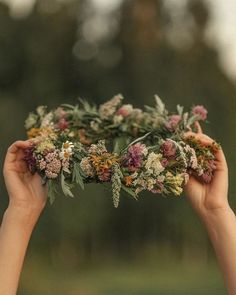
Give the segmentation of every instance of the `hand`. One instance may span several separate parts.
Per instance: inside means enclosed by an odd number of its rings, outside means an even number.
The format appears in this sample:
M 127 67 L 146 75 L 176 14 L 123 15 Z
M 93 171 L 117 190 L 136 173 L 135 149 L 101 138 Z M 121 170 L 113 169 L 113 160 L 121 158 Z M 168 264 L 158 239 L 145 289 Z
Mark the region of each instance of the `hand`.
M 226 160 L 222 149 L 220 149 L 215 152 L 216 162 L 216 169 L 214 173 L 212 181 L 209 183 L 203 183 L 193 176 L 191 176 L 185 188 L 186 195 L 190 202 L 193 208 L 202 216 L 206 216 L 210 213 L 215 212 L 222 209 L 229 209 L 228 198 L 228 169 Z M 213 143 L 213 139 L 206 135 L 202 133 L 201 127 L 198 122 L 198 133 L 188 132 L 184 135 L 187 137 L 192 136 L 201 141 L 204 145 L 208 145 Z
M 32 142 L 28 140 L 29 141 L 17 141 L 11 145 L 8 149 L 5 160 L 3 171 L 6 186 L 9 196 L 9 205 L 29 209 L 34 211 L 38 216 L 46 204 L 47 189 L 42 184 L 41 178 L 36 172 L 33 176 L 28 169 L 26 162 L 24 160 L 24 150 L 32 145 Z

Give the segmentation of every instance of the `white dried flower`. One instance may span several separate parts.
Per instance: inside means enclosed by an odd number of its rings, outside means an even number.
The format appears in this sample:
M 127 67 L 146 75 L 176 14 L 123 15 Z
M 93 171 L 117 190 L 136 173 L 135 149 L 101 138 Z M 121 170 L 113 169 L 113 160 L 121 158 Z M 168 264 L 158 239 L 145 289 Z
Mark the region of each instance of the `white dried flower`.
M 118 125 L 119 124 L 122 122 L 124 117 L 121 115 L 115 115 L 113 118 L 113 120 L 114 124 Z
M 154 174 L 156 176 L 160 174 L 164 169 L 164 168 L 161 163 L 160 160 L 162 157 L 162 155 L 161 154 L 157 154 L 153 152 L 151 152 L 148 156 L 147 160 L 145 164 L 145 168 L 146 168 L 148 174 Z
M 32 128 L 37 122 L 38 116 L 36 114 L 32 113 L 30 113 L 28 117 L 25 121 L 25 128 L 28 130 Z
M 68 159 L 73 155 L 74 145 L 72 142 L 66 141 L 66 142 L 62 144 L 62 146 L 60 154 L 60 158 L 63 159 Z
M 90 162 L 90 161 L 89 157 L 85 157 L 81 160 L 80 165 L 80 166 L 82 170 L 87 177 L 93 177 L 95 176 L 95 172 Z
M 39 127 L 43 128 L 44 127 L 53 126 L 53 121 L 52 123 L 53 118 L 53 114 L 54 113 L 50 112 L 42 119 L 41 126 Z
M 113 116 L 116 111 L 117 108 L 123 98 L 124 97 L 120 94 L 117 95 L 112 98 L 112 99 L 107 102 L 103 104 L 99 107 L 99 114 L 102 120 L 103 119 L 108 119 L 112 116 Z

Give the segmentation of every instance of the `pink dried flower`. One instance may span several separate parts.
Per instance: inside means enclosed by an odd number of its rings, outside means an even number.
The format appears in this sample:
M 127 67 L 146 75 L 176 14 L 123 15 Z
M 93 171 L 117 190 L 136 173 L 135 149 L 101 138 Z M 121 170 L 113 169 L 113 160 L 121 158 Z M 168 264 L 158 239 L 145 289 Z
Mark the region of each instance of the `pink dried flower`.
M 128 152 L 124 158 L 124 164 L 127 168 L 128 166 L 129 171 L 133 172 L 137 170 L 137 169 L 141 167 L 142 163 L 143 156 L 147 155 L 148 151 L 145 144 L 137 143 L 129 147 Z
M 107 168 L 109 169 L 103 169 L 98 175 L 99 180 L 103 181 L 104 182 L 110 181 L 111 177 L 111 169 Z
M 164 167 L 168 166 L 169 162 L 168 159 L 164 158 L 161 160 L 161 165 Z
M 168 130 L 172 132 L 175 131 L 178 125 L 181 120 L 181 116 L 179 115 L 171 115 L 169 118 L 169 120 L 165 125 Z
M 157 179 L 156 185 L 158 186 L 150 191 L 153 193 L 162 193 L 164 188 L 164 186 L 163 182 L 162 182 L 158 180 Z
M 95 176 L 95 172 L 90 162 L 90 158 L 89 157 L 85 157 L 81 160 L 80 165 L 80 166 L 82 170 L 87 177 L 93 177 Z
M 176 155 L 176 147 L 174 143 L 170 140 L 166 140 L 161 146 L 161 150 L 162 150 L 164 156 L 167 157 L 172 157 Z
M 137 143 L 135 144 L 130 146 L 128 150 L 128 152 L 131 156 L 135 157 L 136 156 L 144 156 L 142 155 L 146 156 L 148 152 L 146 145 L 141 143 Z
M 62 118 L 66 115 L 66 111 L 61 107 L 58 107 L 55 111 L 55 115 L 60 118 Z
M 47 155 L 45 157 L 46 162 L 48 163 L 52 161 L 59 156 L 58 155 L 58 154 L 56 150 L 55 151 L 47 153 Z
M 116 115 L 121 115 L 122 117 L 126 117 L 130 115 L 131 114 L 133 110 L 133 106 L 131 104 L 128 104 L 124 105 L 118 109 L 118 112 L 117 110 Z
M 57 128 L 61 129 L 59 130 L 64 130 L 68 128 L 69 124 L 67 120 L 65 118 L 61 118 L 58 122 L 57 124 Z
M 215 170 L 217 168 L 216 163 L 216 161 L 214 160 L 208 160 L 208 168 L 211 170 Z
M 54 179 L 58 177 L 58 174 L 53 172 L 49 170 L 46 170 L 45 173 L 47 177 L 47 178 Z
M 201 175 L 203 176 L 201 176 L 204 182 L 209 183 L 210 183 L 212 179 L 212 175 L 213 176 L 211 171 L 209 170 L 207 171 L 206 171 Z
M 207 111 L 205 107 L 201 105 L 198 105 L 192 108 L 192 114 L 197 115 L 199 115 L 201 121 L 202 120 L 206 120 L 208 111 Z
M 44 170 L 46 167 L 46 161 L 44 159 L 40 159 L 42 160 L 39 160 L 39 168 L 40 170 Z
M 47 177 L 50 178 L 56 178 L 60 172 L 61 168 L 61 161 L 59 159 L 55 158 L 51 161 L 52 162 L 47 163 L 46 167 L 46 171 L 45 172 Z
M 24 150 L 24 159 L 26 162 L 30 172 L 33 173 L 37 172 L 36 171 L 36 160 L 34 156 L 34 151 L 35 147 L 33 146 L 31 147 L 30 147 Z

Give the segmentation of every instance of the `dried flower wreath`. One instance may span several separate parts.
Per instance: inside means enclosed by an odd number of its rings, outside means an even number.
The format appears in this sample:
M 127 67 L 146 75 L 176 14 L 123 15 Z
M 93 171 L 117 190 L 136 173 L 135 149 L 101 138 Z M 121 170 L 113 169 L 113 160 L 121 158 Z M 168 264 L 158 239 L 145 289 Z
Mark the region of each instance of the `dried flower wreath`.
M 118 207 L 120 196 L 120 191 L 124 190 L 137 200 L 140 191 L 147 190 L 157 194 L 178 196 L 183 192 L 183 187 L 188 181 L 189 175 L 193 174 L 202 181 L 207 183 L 211 181 L 216 166 L 214 153 L 220 146 L 215 142 L 209 146 L 204 146 L 198 141 L 192 137 L 185 138 L 184 133 L 189 130 L 195 131 L 195 122 L 207 119 L 207 110 L 202 106 L 194 106 L 190 112 L 184 112 L 182 106 L 177 105 L 177 113 L 169 113 L 160 98 L 156 95 L 155 99 L 156 103 L 154 107 L 146 106 L 144 110 L 135 108 L 130 104 L 122 104 L 123 95 L 116 95 L 110 100 L 98 107 L 91 105 L 86 100 L 80 100 L 80 106 L 64 104 L 53 110 L 47 111 L 47 106 L 39 106 L 35 113 L 30 113 L 25 122 L 25 126 L 28 136 L 35 143 L 25 151 L 25 159 L 31 172 L 38 172 L 43 179 L 43 183 L 47 183 L 50 202 L 52 203 L 60 190 L 67 196 L 73 197 L 73 188 L 78 184 L 84 190 L 84 184 L 93 182 L 102 183 L 111 183 L 114 207 Z

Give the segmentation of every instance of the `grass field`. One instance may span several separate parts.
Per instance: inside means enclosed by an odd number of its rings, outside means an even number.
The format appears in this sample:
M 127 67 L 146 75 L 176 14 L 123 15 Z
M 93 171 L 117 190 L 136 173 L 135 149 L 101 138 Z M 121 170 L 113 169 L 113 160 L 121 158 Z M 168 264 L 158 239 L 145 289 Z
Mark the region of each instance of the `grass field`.
M 156 294 L 167 295 L 179 295 L 187 294 L 191 295 L 206 294 L 222 295 L 226 294 L 221 275 L 216 265 L 212 263 L 205 265 L 200 265 L 166 264 L 163 262 L 137 263 L 117 262 L 113 261 L 90 265 L 79 270 L 57 267 L 44 262 L 40 259 L 32 257 L 26 261 L 20 285 L 19 295 L 50 295 L 54 294 L 59 295 L 152 295 Z

